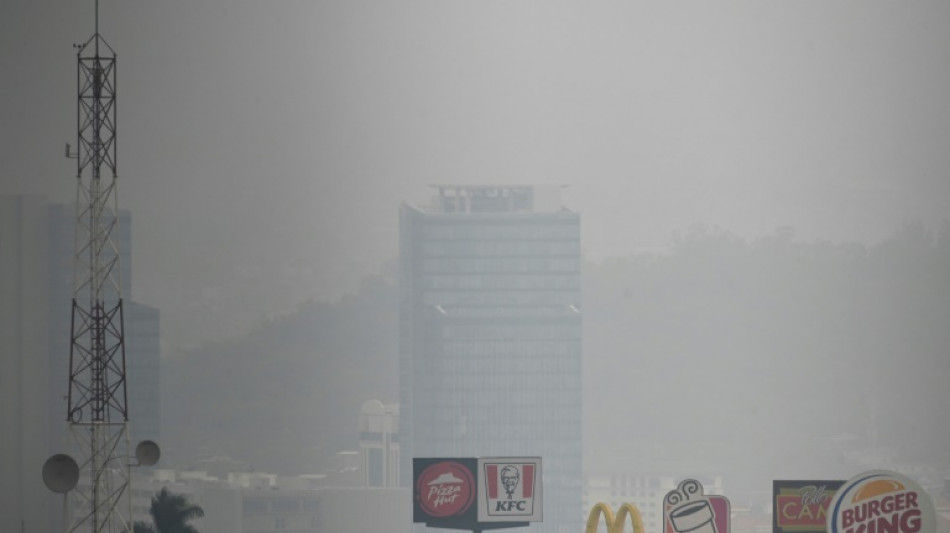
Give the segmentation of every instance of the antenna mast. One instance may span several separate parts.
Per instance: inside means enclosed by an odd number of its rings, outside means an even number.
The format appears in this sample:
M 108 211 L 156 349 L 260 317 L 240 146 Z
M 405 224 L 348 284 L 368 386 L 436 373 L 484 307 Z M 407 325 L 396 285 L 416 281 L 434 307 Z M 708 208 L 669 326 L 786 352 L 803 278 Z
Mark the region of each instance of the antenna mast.
M 71 437 L 78 448 L 78 464 L 82 479 L 73 492 L 73 501 L 64 520 L 65 530 L 70 532 L 115 533 L 132 531 L 130 468 L 124 324 L 118 232 L 116 133 L 116 54 L 99 33 L 99 3 L 95 0 L 95 34 L 82 45 L 77 46 L 77 151 L 69 156 L 77 159 L 77 180 L 74 269 L 67 419 Z

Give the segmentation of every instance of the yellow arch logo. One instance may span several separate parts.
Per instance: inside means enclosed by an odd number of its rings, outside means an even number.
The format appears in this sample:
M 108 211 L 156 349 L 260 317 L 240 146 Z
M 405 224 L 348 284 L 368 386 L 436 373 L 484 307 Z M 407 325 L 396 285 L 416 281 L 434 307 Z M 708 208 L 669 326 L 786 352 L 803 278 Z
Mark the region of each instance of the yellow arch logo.
M 615 516 L 609 504 L 603 503 L 598 503 L 590 510 L 585 533 L 597 533 L 597 529 L 600 522 L 601 515 L 603 516 L 607 527 L 607 533 L 623 533 L 625 521 L 629 517 L 632 524 L 634 533 L 645 533 L 640 513 L 636 506 L 631 503 L 623 503 Z

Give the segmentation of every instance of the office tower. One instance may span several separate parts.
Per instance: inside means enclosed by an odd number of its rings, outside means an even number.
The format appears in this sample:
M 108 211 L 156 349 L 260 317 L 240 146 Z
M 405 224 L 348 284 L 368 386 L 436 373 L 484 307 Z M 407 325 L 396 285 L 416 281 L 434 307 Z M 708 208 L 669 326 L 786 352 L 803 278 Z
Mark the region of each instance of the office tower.
M 445 186 L 434 186 L 436 194 L 429 206 L 402 205 L 400 215 L 400 470 L 404 484 L 411 482 L 412 457 L 542 456 L 544 508 L 543 522 L 518 531 L 573 532 L 582 528 L 582 368 L 579 215 L 561 206 L 559 187 L 529 186 Z
M 0 531 L 60 531 L 61 496 L 52 494 L 43 484 L 41 473 L 44 461 L 53 453 L 67 451 L 65 426 L 70 334 L 70 297 L 73 278 L 74 206 L 52 203 L 44 195 L 0 195 L 0 337 L 2 344 L 0 351 L 0 422 L 6 430 L 0 438 L 0 494 L 10 494 L 10 498 L 0 498 Z M 154 308 L 130 301 L 128 313 L 127 356 L 129 361 L 130 431 L 132 442 L 148 439 L 160 442 L 159 343 L 159 311 Z M 121 259 L 123 292 L 131 296 L 131 217 L 128 211 L 121 211 L 119 237 L 123 254 Z
M 48 222 L 45 196 L 0 196 L 0 366 L 0 483 L 0 531 L 50 531 L 50 493 L 43 484 L 40 473 L 44 462 L 50 454 L 48 417 L 49 409 L 48 353 L 49 342 L 46 324 L 48 316 Z

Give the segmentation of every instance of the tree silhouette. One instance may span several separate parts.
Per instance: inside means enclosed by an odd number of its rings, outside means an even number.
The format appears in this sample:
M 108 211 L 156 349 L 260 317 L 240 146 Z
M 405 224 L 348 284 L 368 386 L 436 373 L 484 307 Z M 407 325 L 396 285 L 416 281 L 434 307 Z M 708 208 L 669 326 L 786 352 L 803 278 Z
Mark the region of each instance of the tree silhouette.
M 204 512 L 201 506 L 189 502 L 183 494 L 175 494 L 168 491 L 164 486 L 156 495 L 152 497 L 150 511 L 154 525 L 139 521 L 134 524 L 134 533 L 198 533 L 196 529 L 187 522 L 194 519 L 204 517 Z

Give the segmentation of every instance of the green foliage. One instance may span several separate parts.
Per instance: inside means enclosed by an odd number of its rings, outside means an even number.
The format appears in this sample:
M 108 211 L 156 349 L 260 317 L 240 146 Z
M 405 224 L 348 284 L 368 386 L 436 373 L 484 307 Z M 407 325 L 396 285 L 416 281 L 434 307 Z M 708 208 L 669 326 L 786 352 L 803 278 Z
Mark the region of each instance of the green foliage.
M 164 486 L 151 500 L 150 513 L 155 526 L 142 522 L 134 522 L 134 533 L 199 533 L 189 522 L 193 520 L 204 516 L 204 510 L 198 505 L 190 503 L 184 495 L 172 493 Z

